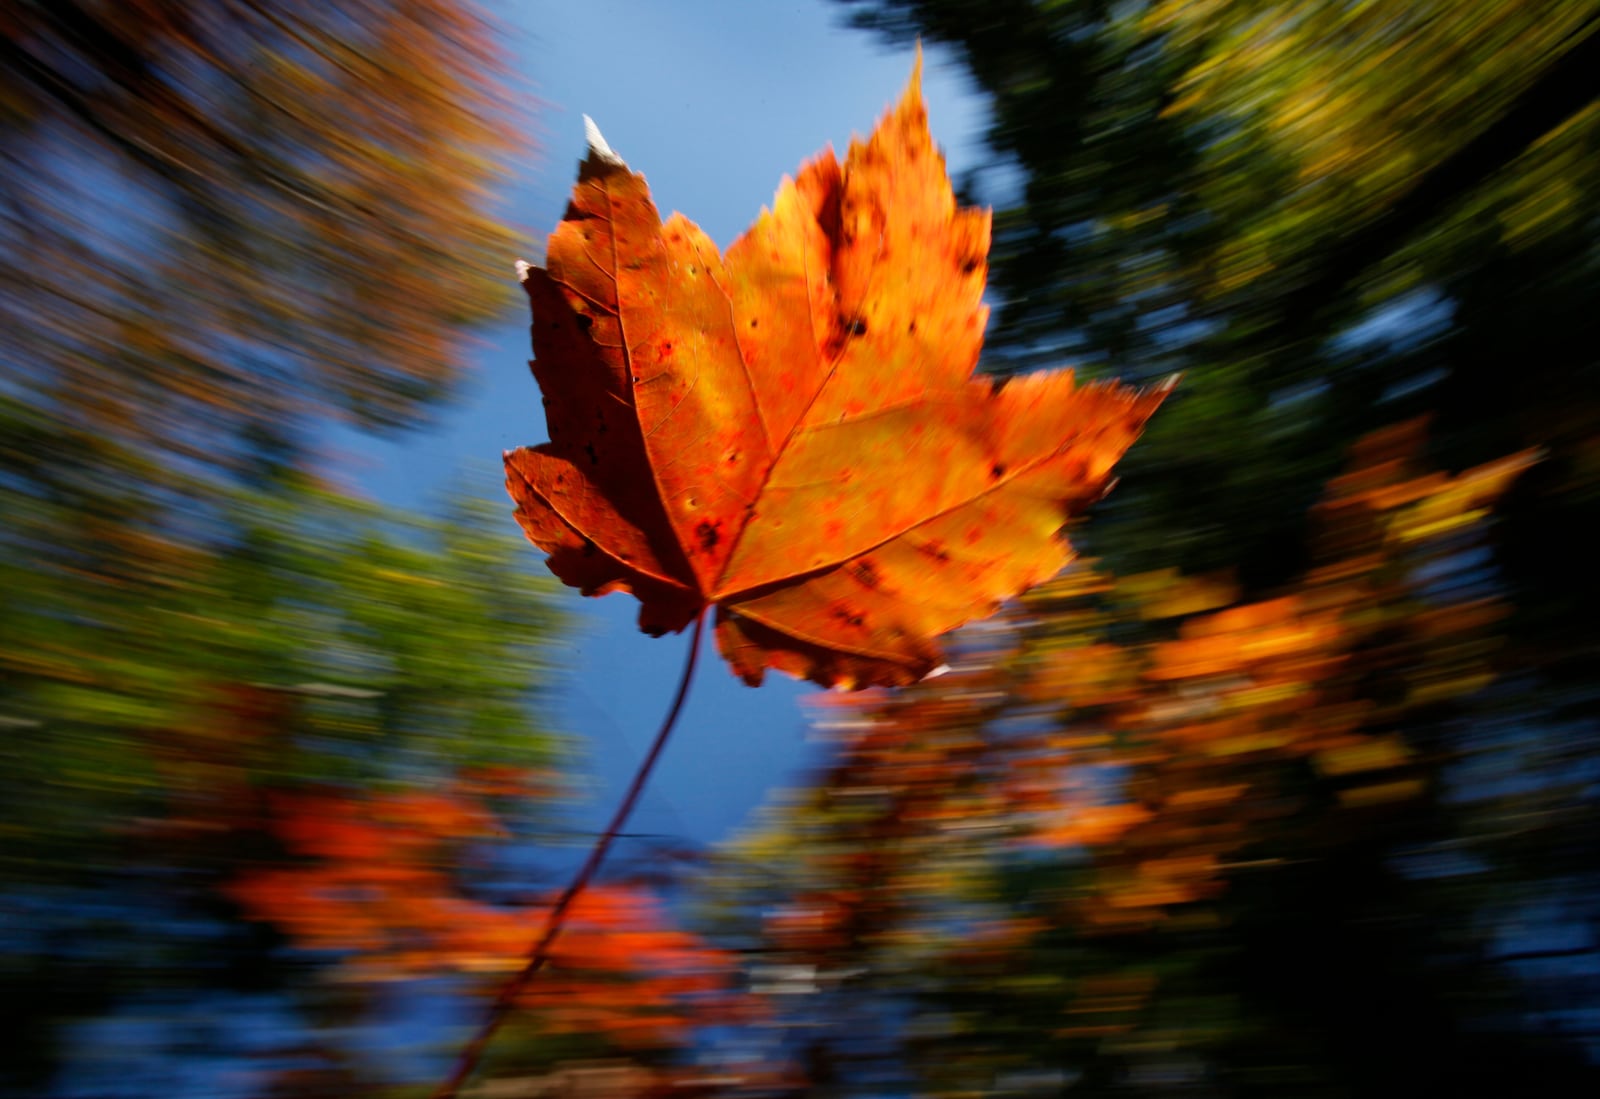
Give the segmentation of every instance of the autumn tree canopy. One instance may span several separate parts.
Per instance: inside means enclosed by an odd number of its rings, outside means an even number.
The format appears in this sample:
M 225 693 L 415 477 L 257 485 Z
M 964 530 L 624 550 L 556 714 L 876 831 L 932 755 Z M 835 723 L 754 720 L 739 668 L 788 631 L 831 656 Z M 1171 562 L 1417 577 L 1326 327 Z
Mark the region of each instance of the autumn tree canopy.
M 1071 1084 L 1085 1095 L 1163 1094 L 1171 1082 L 1243 1095 L 1275 1095 L 1287 1079 L 1315 1094 L 1410 1095 L 1433 1080 L 1460 1094 L 1493 1096 L 1525 1079 L 1556 1094 L 1595 1079 L 1576 1041 L 1517 1032 L 1530 992 L 1481 960 L 1509 934 L 1501 922 L 1519 902 L 1503 876 L 1536 838 L 1508 830 L 1503 814 L 1562 812 L 1560 784 L 1528 764 L 1520 797 L 1468 790 L 1474 757 L 1489 754 L 1504 768 L 1519 745 L 1461 727 L 1494 695 L 1497 633 L 1510 610 L 1465 562 L 1484 541 L 1497 500 L 1538 461 L 1530 451 L 1449 478 L 1420 464 L 1425 425 L 1411 420 L 1363 439 L 1315 509 L 1313 568 L 1270 598 L 1245 600 L 1229 577 L 1166 571 L 1119 577 L 1083 561 L 1025 599 L 1009 620 L 965 638 L 948 676 L 875 697 L 831 696 L 817 705 L 816 726 L 837 748 L 810 785 L 779 795 L 755 829 L 725 849 L 701 896 L 706 924 L 752 948 L 763 969 L 796 974 L 765 1025 L 849 1081 L 877 1080 L 936 1096 L 995 1092 L 1003 1081 Z M 1552 979 L 1530 999 L 1552 1009 L 1577 988 Z
M 459 379 L 469 330 L 509 302 L 504 275 L 513 239 L 491 205 L 497 182 L 527 129 L 509 104 L 503 48 L 476 4 L 422 0 L 108 3 L 20 0 L 0 17 L 0 212 L 8 228 L 0 245 L 0 349 L 9 381 L 1 427 L 13 441 L 34 431 L 42 414 L 81 463 L 116 447 L 138 447 L 141 460 L 236 470 L 254 459 L 279 460 L 302 444 L 314 418 L 333 416 L 378 429 L 414 422 Z

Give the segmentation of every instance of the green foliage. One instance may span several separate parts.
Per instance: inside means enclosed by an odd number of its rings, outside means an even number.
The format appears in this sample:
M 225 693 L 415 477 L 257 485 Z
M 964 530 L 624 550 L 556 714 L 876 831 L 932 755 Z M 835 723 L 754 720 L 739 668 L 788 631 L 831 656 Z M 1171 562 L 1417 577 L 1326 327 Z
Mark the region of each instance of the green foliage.
M 439 521 L 392 514 L 293 477 L 263 489 L 219 492 L 190 520 L 211 530 L 187 545 L 171 535 L 109 529 L 127 555 L 95 573 L 67 552 L 55 559 L 8 556 L 0 656 L 0 705 L 12 730 L 5 747 L 10 873 L 84 873 L 86 855 L 57 845 L 108 843 L 107 821 L 130 820 L 198 796 L 229 775 L 246 785 L 315 781 L 405 782 L 476 764 L 539 765 L 552 746 L 529 716 L 548 666 L 543 651 L 556 623 L 547 601 L 548 582 L 527 572 L 528 557 L 488 505 L 466 504 Z M 47 506 L 10 497 L 10 543 L 44 537 L 72 520 Z

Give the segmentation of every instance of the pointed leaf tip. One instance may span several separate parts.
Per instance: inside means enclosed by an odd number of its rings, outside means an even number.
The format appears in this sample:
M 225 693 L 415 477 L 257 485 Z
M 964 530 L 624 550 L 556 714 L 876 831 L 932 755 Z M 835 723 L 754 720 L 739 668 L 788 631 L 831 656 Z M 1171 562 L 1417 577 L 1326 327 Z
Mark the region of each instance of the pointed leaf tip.
M 918 112 L 926 113 L 922 90 L 923 56 L 920 37 L 916 44 L 912 68 L 897 105 L 898 112 L 910 112 L 914 115 Z
M 590 158 L 618 166 L 624 166 L 624 160 L 610 148 L 597 125 L 591 117 L 584 115 L 585 135 L 589 150 Z

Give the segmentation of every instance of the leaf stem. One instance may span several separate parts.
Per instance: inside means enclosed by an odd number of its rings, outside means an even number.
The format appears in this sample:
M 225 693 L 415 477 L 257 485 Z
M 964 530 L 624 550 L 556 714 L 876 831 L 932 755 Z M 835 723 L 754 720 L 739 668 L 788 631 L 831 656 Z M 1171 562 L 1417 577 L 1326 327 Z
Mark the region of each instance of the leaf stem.
M 454 1099 L 481 1059 L 485 1049 L 525 988 L 548 960 L 550 949 L 561 932 L 570 906 L 591 881 L 632 812 L 667 741 L 686 699 L 698 659 L 707 611 L 702 611 L 695 623 L 688 654 L 676 695 L 664 720 L 613 817 L 589 853 L 587 859 L 549 913 L 542 932 L 522 969 L 502 987 L 479 1030 L 461 1053 L 451 1074 L 432 1094 L 432 1099 Z

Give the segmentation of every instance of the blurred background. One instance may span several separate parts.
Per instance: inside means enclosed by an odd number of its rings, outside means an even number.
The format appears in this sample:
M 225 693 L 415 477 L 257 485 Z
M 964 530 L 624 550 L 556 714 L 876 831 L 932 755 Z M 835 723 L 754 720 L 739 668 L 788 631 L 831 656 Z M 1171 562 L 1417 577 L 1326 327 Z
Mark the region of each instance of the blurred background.
M 1600 1093 L 1600 770 L 1594 545 L 1600 477 L 1600 5 L 1589 0 L 854 0 L 797 4 L 381 0 L 0 0 L 0 1065 L 0 1093 L 22 1097 L 422 1097 L 527 944 L 668 703 L 683 644 L 634 636 L 627 599 L 586 602 L 548 579 L 499 490 L 498 451 L 544 438 L 512 260 L 533 259 L 561 212 L 589 112 L 668 209 L 684 209 L 725 248 L 805 156 L 871 126 L 925 45 L 931 120 L 965 200 L 995 209 L 986 370 L 1062 365 L 1134 382 L 1185 375 L 1075 542 L 1082 557 L 1058 579 L 954 640 L 951 675 L 899 692 L 821 698 L 791 683 L 747 690 L 709 660 L 653 793 L 473 1085 L 475 1095 L 1570 1096 Z

